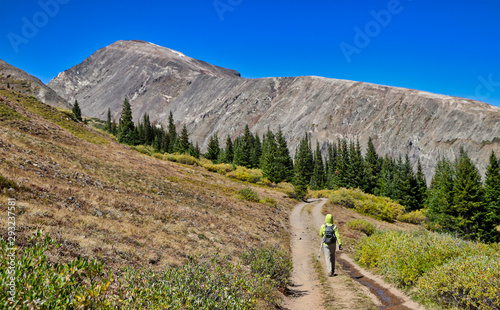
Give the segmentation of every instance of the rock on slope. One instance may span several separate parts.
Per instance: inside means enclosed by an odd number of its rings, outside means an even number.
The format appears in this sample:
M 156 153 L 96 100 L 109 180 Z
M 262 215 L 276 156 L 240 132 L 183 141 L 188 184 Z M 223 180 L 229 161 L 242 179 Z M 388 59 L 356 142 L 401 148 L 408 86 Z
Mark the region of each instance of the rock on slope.
M 440 95 L 414 90 L 312 76 L 251 79 L 242 79 L 236 71 L 220 68 L 186 56 L 181 53 L 143 41 L 119 41 L 97 51 L 83 62 L 61 73 L 48 84 L 64 98 L 71 102 L 77 98 L 84 114 L 104 119 L 109 107 L 114 118 L 118 120 L 124 97 L 130 98 L 135 121 L 148 112 L 152 119 L 165 124 L 170 111 L 174 113 L 174 118 L 187 126 L 193 140 L 205 148 L 210 135 L 216 132 L 223 138 L 228 134 L 234 136 L 242 133 L 245 123 L 254 131 L 262 133 L 269 127 L 274 130 L 281 126 L 293 151 L 305 132 L 310 133 L 313 141 L 319 141 L 324 148 L 328 141 L 335 141 L 339 138 L 359 139 L 364 147 L 370 135 L 379 153 L 395 156 L 409 154 L 412 160 L 421 159 L 426 176 L 429 178 L 439 157 L 444 155 L 453 159 L 460 146 L 464 147 L 483 173 L 491 150 L 500 151 L 500 109 L 478 101 Z
M 29 74 L 22 70 L 11 65 L 0 59 L 0 72 L 5 78 L 8 76 L 14 80 L 26 81 L 30 83 L 31 94 L 32 94 L 40 100 L 44 102 L 49 105 L 62 108 L 71 109 L 71 105 L 64 99 L 59 96 L 55 91 L 48 87 L 41 81 L 37 78 Z

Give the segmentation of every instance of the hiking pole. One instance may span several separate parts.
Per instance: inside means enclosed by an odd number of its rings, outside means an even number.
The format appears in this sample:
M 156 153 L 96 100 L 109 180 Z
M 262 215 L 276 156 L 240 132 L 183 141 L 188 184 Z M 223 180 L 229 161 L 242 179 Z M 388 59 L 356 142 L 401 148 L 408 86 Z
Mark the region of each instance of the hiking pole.
M 323 245 L 323 238 L 320 243 L 320 246 L 317 258 L 317 260 L 318 262 L 321 254 L 321 252 Z

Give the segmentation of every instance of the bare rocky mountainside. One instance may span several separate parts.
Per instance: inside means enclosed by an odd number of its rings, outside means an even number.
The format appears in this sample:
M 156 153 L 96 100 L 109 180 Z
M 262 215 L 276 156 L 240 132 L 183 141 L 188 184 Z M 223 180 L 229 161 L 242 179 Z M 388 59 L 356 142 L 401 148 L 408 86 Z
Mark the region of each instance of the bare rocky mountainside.
M 144 113 L 150 113 L 151 120 L 166 124 L 170 110 L 180 125 L 186 125 L 191 134 L 191 138 L 205 148 L 211 135 L 217 132 L 223 140 L 228 133 L 233 137 L 242 133 L 246 123 L 253 132 L 263 133 L 268 128 L 276 131 L 280 125 L 293 151 L 305 132 L 310 133 L 313 143 L 318 140 L 324 148 L 327 142 L 340 138 L 359 139 L 364 148 L 370 135 L 379 153 L 394 156 L 409 154 L 413 161 L 420 157 L 428 181 L 440 156 L 446 156 L 453 159 L 462 145 L 484 174 L 491 149 L 500 154 L 500 109 L 482 102 L 412 90 L 364 83 L 311 76 L 250 79 L 241 78 L 238 72 L 219 67 L 188 57 L 181 53 L 143 41 L 119 41 L 97 51 L 81 63 L 59 74 L 48 85 L 69 102 L 78 98 L 83 114 L 104 119 L 109 107 L 115 120 L 119 119 L 124 98 L 130 98 L 134 120 L 140 119 Z
M 42 81 L 20 69 L 13 66 L 0 59 L 0 74 L 3 78 L 21 82 L 23 87 L 22 91 L 28 94 L 33 95 L 41 101 L 52 106 L 57 107 L 68 109 L 71 109 L 71 105 L 64 99 L 59 96 L 55 91 L 45 85 Z

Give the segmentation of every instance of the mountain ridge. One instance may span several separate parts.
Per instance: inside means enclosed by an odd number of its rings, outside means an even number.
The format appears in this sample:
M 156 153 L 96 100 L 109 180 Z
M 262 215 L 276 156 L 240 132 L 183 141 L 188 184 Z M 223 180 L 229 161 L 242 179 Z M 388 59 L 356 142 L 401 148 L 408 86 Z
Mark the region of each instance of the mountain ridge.
M 134 120 L 138 120 L 147 112 L 152 120 L 166 125 L 168 114 L 172 112 L 179 125 L 186 125 L 193 140 L 205 148 L 211 135 L 217 132 L 221 138 L 230 133 L 233 138 L 242 132 L 247 123 L 251 130 L 261 134 L 269 128 L 273 130 L 281 127 L 293 151 L 305 133 L 309 134 L 313 142 L 318 141 L 324 151 L 328 142 L 334 142 L 339 138 L 358 139 L 364 147 L 371 136 L 378 153 L 396 157 L 407 153 L 414 164 L 420 158 L 428 181 L 440 156 L 445 156 L 454 159 L 460 147 L 464 147 L 483 173 L 491 150 L 500 151 L 500 109 L 482 102 L 456 97 L 445 96 L 422 91 L 367 83 L 312 76 L 245 79 L 238 72 L 197 61 L 181 53 L 143 41 L 117 41 L 109 46 L 98 50 L 83 62 L 65 71 L 52 80 L 48 85 L 69 101 L 77 98 L 84 114 L 104 119 L 109 107 L 115 120 L 119 119 L 123 100 L 126 96 L 131 102 Z
M 9 77 L 13 80 L 27 81 L 31 84 L 26 86 L 22 91 L 32 94 L 40 100 L 44 102 L 49 105 L 61 108 L 71 109 L 71 105 L 67 101 L 61 97 L 53 90 L 47 86 L 39 79 L 16 67 L 15 67 L 0 59 L 0 74 L 5 78 Z

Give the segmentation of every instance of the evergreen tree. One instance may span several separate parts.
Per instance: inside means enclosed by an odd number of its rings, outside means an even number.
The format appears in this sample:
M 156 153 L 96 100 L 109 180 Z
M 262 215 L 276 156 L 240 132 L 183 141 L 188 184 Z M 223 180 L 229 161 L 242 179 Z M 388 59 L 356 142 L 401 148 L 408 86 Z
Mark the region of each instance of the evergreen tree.
M 80 108 L 77 100 L 75 100 L 75 102 L 72 108 L 72 112 L 74 116 L 77 121 L 82 121 L 82 117 L 81 110 Z
M 310 182 L 310 188 L 313 190 L 319 190 L 324 188 L 325 184 L 325 178 L 326 180 L 323 161 L 319 145 L 319 142 L 317 142 L 316 149 L 313 156 L 313 171 Z
M 486 170 L 484 188 L 485 194 L 486 212 L 484 224 L 485 228 L 484 227 L 485 232 L 483 240 L 487 242 L 500 242 L 500 231 L 495 230 L 500 224 L 500 168 L 498 160 L 493 151 L 492 150 L 489 160 L 489 164 Z
M 178 143 L 177 143 L 175 151 L 176 152 L 180 154 L 189 153 L 190 143 L 189 138 L 189 134 L 187 129 L 185 125 L 184 125 L 181 131 L 181 133 L 177 140 Z
M 396 183 L 397 178 L 396 173 L 397 175 L 397 169 L 396 162 L 391 157 L 385 156 L 382 162 L 381 172 L 381 176 L 379 180 L 379 186 L 378 186 L 380 190 L 379 194 L 380 196 L 392 198 L 397 196 L 397 187 Z
M 380 176 L 380 164 L 379 157 L 376 151 L 372 141 L 372 137 L 369 137 L 366 154 L 365 161 L 365 167 L 366 185 L 365 189 L 367 193 L 375 194 L 378 187 Z
M 207 154 L 206 152 L 205 157 L 213 162 L 217 161 L 219 157 L 219 154 L 220 150 L 218 136 L 217 131 L 215 134 L 211 136 L 208 145 Z
M 226 146 L 224 154 L 224 161 L 227 163 L 232 163 L 234 158 L 234 153 L 233 144 L 230 136 L 229 133 L 226 139 Z
M 283 135 L 282 131 L 280 127 L 276 135 L 277 151 L 277 159 L 278 164 L 277 166 L 278 174 L 278 178 L 280 181 L 292 181 L 294 173 L 293 162 L 290 156 L 286 140 Z
M 250 131 L 248 125 L 245 126 L 244 134 L 242 138 L 238 140 L 237 146 L 235 152 L 234 164 L 246 167 L 247 168 L 252 168 L 251 156 L 253 145 L 253 136 Z
M 170 136 L 168 132 L 165 132 L 161 142 L 160 149 L 161 152 L 164 153 L 169 151 L 170 147 Z
M 274 135 L 269 128 L 263 139 L 264 142 L 262 147 L 261 168 L 264 176 L 272 182 L 275 183 L 279 183 L 281 180 L 279 175 L 279 171 L 278 164 L 279 166 L 278 157 L 278 146 Z
M 259 136 L 256 134 L 254 138 L 252 140 L 252 147 L 250 157 L 251 167 L 254 168 L 259 168 L 261 156 L 262 154 L 262 145 Z
M 131 144 L 131 145 L 135 144 L 136 139 L 135 132 L 136 131 L 134 123 L 133 123 L 131 107 L 129 102 L 126 97 L 123 104 L 123 108 L 118 129 L 118 141 L 121 143 Z
M 485 213 L 483 191 L 481 182 L 481 178 L 478 171 L 465 151 L 461 147 L 459 157 L 456 163 L 456 177 L 453 186 L 453 204 L 450 215 L 453 217 L 454 230 L 467 239 L 479 239 L 484 233 L 484 227 L 480 224 L 484 219 Z
M 415 177 L 416 187 L 415 194 L 415 198 L 417 202 L 417 208 L 420 209 L 424 208 L 427 197 L 427 182 L 423 173 L 422 165 L 421 164 L 421 163 L 419 158 L 417 165 L 417 172 Z
M 194 147 L 192 143 L 189 144 L 189 149 L 188 151 L 189 155 L 190 155 L 194 157 L 199 159 L 200 157 L 200 149 L 198 144 L 197 142 L 195 146 Z
M 356 144 L 352 143 L 350 145 L 350 159 L 351 157 L 350 166 L 350 186 L 352 187 L 359 188 L 363 190 L 366 190 L 365 180 L 364 161 L 362 154 L 361 148 L 359 143 L 359 139 L 357 139 Z
M 427 204 L 428 209 L 427 216 L 435 225 L 438 230 L 451 231 L 453 230 L 451 215 L 453 202 L 453 185 L 455 177 L 455 171 L 453 166 L 449 160 L 445 158 L 441 158 L 436 165 L 434 176 L 428 191 Z
M 337 187 L 335 182 L 337 173 L 338 173 L 337 167 L 338 155 L 337 145 L 334 143 L 329 143 L 328 150 L 328 154 L 326 163 L 327 183 L 327 188 L 330 189 L 334 189 Z
M 313 158 L 310 143 L 306 133 L 305 136 L 301 141 L 298 149 L 295 156 L 294 171 L 295 169 L 294 182 L 294 187 L 297 198 L 302 199 L 307 193 L 307 187 L 310 181 L 314 167 L 313 166 Z
M 342 187 L 347 188 L 351 187 L 350 172 L 351 174 L 350 167 L 350 154 L 346 139 L 343 139 L 341 142 L 339 139 L 337 148 L 339 151 L 337 164 L 336 166 L 337 168 L 335 176 L 335 183 L 336 187 Z
M 174 120 L 172 112 L 170 112 L 168 122 L 168 148 L 167 152 L 170 153 L 174 153 L 175 149 L 175 146 L 178 139 L 178 137 Z
M 144 144 L 147 145 L 151 145 L 153 141 L 154 137 L 153 127 L 150 121 L 149 115 L 148 114 L 144 114 L 143 121 L 143 126 L 142 139 Z
M 109 133 L 112 133 L 112 124 L 110 108 L 108 108 L 107 116 L 107 120 L 105 128 L 105 131 Z
M 408 154 L 406 154 L 404 164 L 401 159 L 398 163 L 398 168 L 396 184 L 397 187 L 396 196 L 390 198 L 393 198 L 405 207 L 407 211 L 412 211 L 418 209 L 419 207 L 418 201 L 416 199 L 416 180 L 409 158 Z

